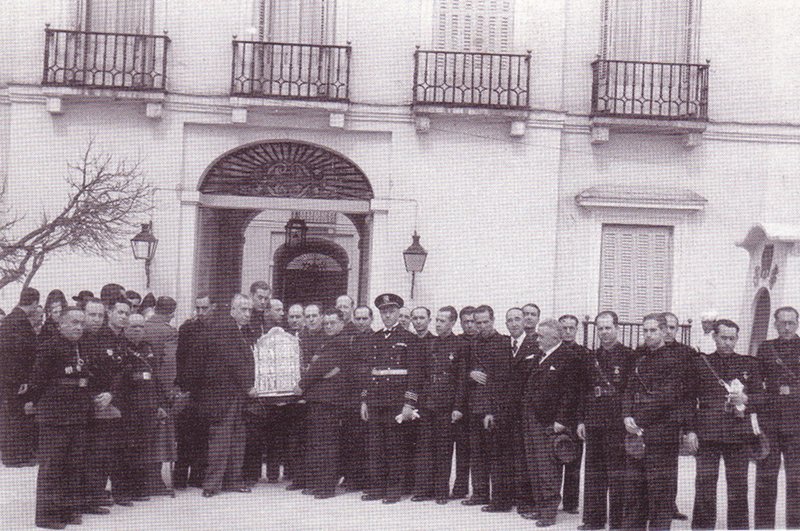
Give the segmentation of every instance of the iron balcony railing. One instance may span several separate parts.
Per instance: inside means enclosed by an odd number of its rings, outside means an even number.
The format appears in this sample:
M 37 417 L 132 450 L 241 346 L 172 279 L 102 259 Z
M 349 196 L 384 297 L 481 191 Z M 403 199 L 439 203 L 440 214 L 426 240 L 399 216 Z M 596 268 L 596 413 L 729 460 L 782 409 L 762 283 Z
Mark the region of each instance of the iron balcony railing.
M 642 322 L 627 322 L 619 321 L 618 341 L 624 345 L 634 349 L 643 342 Z M 596 333 L 596 324 L 587 316 L 582 323 L 583 327 L 583 345 L 590 349 L 596 349 L 600 344 L 600 340 Z M 686 345 L 691 345 L 691 319 L 688 323 L 679 325 L 679 330 L 676 336 L 676 340 Z
M 170 39 L 164 35 L 154 35 L 77 31 L 52 29 L 48 27 L 45 31 L 45 42 L 43 76 L 42 84 L 46 85 L 157 91 L 166 91 L 167 53 Z
M 708 81 L 709 65 L 611 60 L 598 59 L 592 63 L 593 74 L 592 97 L 592 116 L 604 116 L 634 118 L 646 118 L 664 120 L 681 120 L 708 121 Z
M 300 44 L 233 40 L 231 96 L 258 97 L 336 101 L 349 101 L 349 87 L 351 46 L 345 46 Z
M 413 99 L 414 104 L 435 104 L 440 105 L 515 109 L 529 107 L 530 81 L 530 52 L 524 55 L 472 52 L 429 51 L 417 49 L 415 53 L 415 65 Z

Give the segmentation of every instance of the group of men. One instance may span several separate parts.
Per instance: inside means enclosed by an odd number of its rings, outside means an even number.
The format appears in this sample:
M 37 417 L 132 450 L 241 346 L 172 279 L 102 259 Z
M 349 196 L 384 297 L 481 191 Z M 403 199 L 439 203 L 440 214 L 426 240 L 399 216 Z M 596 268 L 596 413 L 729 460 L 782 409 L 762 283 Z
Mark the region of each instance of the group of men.
M 781 307 L 774 314 L 778 339 L 763 342 L 756 357 L 736 354 L 739 325 L 725 318 L 709 323 L 714 351 L 702 352 L 676 341 L 679 319 L 669 312 L 646 315 L 641 324 L 643 344 L 633 349 L 621 343 L 618 315 L 611 311 L 599 312 L 594 321 L 598 347 L 589 349 L 575 342 L 579 321 L 571 315 L 541 320 L 537 304 L 511 308 L 505 314 L 506 335 L 497 330 L 491 306 L 408 309 L 400 296 L 386 292 L 375 299 L 382 326 L 373 331 L 373 310 L 343 294 L 332 308 L 315 303 L 285 307 L 265 282 L 255 282 L 248 293 L 234 295 L 227 311 L 216 311 L 210 296 L 197 296 L 195 315 L 178 330 L 174 373 L 159 370 L 164 358 L 137 329 L 146 324 L 130 316 L 123 297 L 87 301 L 83 308 L 69 307 L 62 313 L 57 336 L 40 347 L 29 378 L 4 385 L 4 405 L 12 397 L 36 415 L 40 436 L 37 525 L 53 529 L 79 522 L 81 512 L 107 513 L 102 504 L 141 501 L 164 487 L 151 455 L 158 422 L 170 417 L 176 424 L 177 456 L 171 484 L 176 488 L 199 487 L 206 498 L 225 492 L 250 492 L 266 470 L 267 481 L 292 480 L 286 488 L 322 499 L 333 497 L 339 484 L 346 490 L 362 491 L 362 500 L 393 504 L 410 494 L 410 501 L 445 504 L 454 499 L 489 512 L 516 511 L 540 527 L 555 525 L 559 508 L 577 515 L 582 455 L 585 446 L 582 529 L 668 529 L 676 516 L 678 458 L 682 448 L 697 457 L 692 528 L 705 529 L 716 525 L 716 488 L 720 457 L 724 459 L 728 492 L 727 528 L 749 528 L 747 472 L 750 459 L 757 459 L 755 527 L 774 528 L 778 470 L 783 456 L 786 470 L 786 527 L 800 527 L 800 426 L 800 342 L 797 310 Z M 254 345 L 276 325 L 299 338 L 301 377 L 291 395 L 264 398 L 256 393 Z M 19 308 L 31 303 L 32 292 L 24 289 Z M 158 299 L 162 306 L 174 312 L 174 302 Z M 107 479 L 111 479 L 111 499 L 105 498 Z

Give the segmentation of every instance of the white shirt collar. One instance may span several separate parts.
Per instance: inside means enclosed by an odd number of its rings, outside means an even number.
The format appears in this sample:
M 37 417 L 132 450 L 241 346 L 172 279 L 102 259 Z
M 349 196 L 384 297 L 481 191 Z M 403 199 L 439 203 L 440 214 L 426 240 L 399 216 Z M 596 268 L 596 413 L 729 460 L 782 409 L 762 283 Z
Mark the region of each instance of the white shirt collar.
M 524 341 L 526 337 L 526 333 L 524 330 L 521 335 L 517 338 L 511 337 L 511 344 L 513 345 L 515 340 L 518 348 L 519 348 Z
M 547 351 L 545 353 L 539 363 L 542 364 L 549 356 L 550 355 L 562 345 L 562 344 L 561 340 L 559 343 Z

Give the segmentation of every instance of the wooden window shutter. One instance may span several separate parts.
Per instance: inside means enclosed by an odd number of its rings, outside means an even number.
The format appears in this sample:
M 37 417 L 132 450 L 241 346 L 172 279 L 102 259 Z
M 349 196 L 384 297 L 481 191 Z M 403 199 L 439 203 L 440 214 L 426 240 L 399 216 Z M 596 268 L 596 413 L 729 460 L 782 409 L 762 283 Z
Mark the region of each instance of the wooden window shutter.
M 435 49 L 451 51 L 494 52 L 507 53 L 513 49 L 513 22 L 514 0 L 435 0 L 433 24 L 434 28 L 433 45 Z
M 672 248 L 671 227 L 658 227 L 615 225 L 604 225 L 602 230 L 600 283 L 599 290 L 599 311 L 610 310 L 616 311 L 622 321 L 638 321 L 646 314 L 655 311 L 668 311 L 671 305 L 671 276 Z
M 262 0 L 258 15 L 259 35 L 264 41 L 303 44 L 332 44 L 335 40 L 335 16 L 336 4 L 335 0 Z

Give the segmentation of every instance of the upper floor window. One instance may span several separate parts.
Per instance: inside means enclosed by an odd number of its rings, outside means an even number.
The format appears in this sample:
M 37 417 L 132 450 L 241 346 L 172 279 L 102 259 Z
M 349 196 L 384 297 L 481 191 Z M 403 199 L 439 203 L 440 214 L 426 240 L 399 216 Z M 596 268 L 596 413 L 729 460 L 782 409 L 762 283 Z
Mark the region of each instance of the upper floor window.
M 604 0 L 603 9 L 603 26 L 601 48 L 601 59 L 679 63 L 696 63 L 700 0 Z
M 154 0 L 78 0 L 77 13 L 77 28 L 84 31 L 118 33 L 147 34 L 152 34 L 154 27 Z
M 307 44 L 334 44 L 336 31 L 336 0 L 256 0 L 255 25 L 256 34 L 255 39 L 264 42 L 273 42 Z
M 434 0 L 433 21 L 433 48 L 439 50 L 477 52 L 510 53 L 513 46 L 514 0 Z

